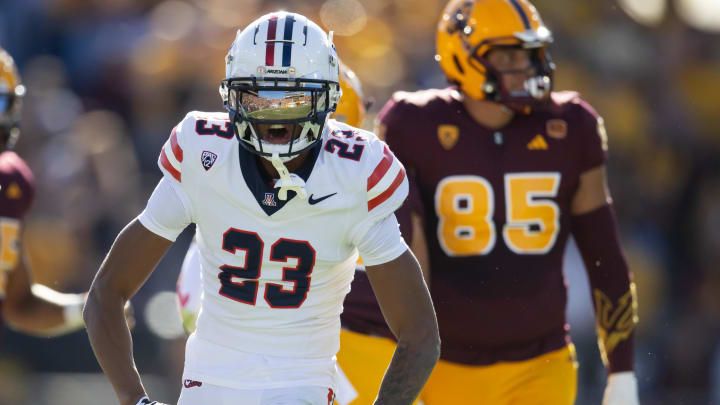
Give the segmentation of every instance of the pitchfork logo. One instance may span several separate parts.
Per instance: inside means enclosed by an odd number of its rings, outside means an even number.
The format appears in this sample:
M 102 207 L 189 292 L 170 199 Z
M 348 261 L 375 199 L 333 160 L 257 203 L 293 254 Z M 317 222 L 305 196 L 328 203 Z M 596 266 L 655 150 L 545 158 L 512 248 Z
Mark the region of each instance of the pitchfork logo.
M 215 153 L 208 151 L 203 151 L 201 157 L 201 161 L 202 165 L 206 171 L 210 169 L 213 165 L 217 159 L 217 155 Z

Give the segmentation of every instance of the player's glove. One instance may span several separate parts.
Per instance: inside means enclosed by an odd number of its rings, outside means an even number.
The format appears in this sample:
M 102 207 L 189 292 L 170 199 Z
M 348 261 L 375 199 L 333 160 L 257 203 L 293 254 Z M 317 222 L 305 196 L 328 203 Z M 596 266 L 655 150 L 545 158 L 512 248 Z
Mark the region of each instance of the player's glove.
M 152 401 L 147 397 L 143 397 L 138 401 L 136 405 L 168 405 L 166 404 L 155 401 Z
M 637 382 L 635 374 L 631 371 L 614 373 L 613 373 L 608 376 L 606 389 L 604 395 L 602 405 L 639 405 Z

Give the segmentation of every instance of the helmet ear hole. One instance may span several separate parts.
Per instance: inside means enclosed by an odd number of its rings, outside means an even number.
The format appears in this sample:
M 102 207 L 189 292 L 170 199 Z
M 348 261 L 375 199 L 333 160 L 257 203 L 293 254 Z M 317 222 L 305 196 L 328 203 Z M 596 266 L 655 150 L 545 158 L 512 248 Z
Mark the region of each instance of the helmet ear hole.
M 462 67 L 456 54 L 453 54 L 453 61 L 458 70 L 461 74 L 465 74 L 464 70 Z

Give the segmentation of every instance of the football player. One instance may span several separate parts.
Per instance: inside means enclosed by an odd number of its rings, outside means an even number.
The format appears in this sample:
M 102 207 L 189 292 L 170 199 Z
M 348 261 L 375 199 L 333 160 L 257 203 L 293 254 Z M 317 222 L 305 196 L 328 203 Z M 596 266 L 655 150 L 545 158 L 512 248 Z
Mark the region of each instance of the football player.
M 12 149 L 20 134 L 19 124 L 21 113 L 22 101 L 25 91 L 13 59 L 4 49 L 0 48 L 0 306 L 2 306 L 2 320 L 6 321 L 10 327 L 29 334 L 45 336 L 54 336 L 79 330 L 83 327 L 82 312 L 85 294 L 70 294 L 60 293 L 40 284 L 33 284 L 30 268 L 22 250 L 22 229 L 23 219 L 30 207 L 34 193 L 34 179 L 31 171 L 24 161 Z
M 552 92 L 554 66 L 547 51 L 552 37 L 536 10 L 527 0 L 453 0 L 446 6 L 437 30 L 437 60 L 453 85 L 445 89 L 396 93 L 378 115 L 378 131 L 412 174 L 411 183 L 419 191 L 416 203 L 411 198 L 400 211 L 412 210 L 412 215 L 397 215 L 412 231 L 411 248 L 426 249 L 429 255 L 428 282 L 437 313 L 442 341 L 441 359 L 421 395 L 424 404 L 573 404 L 576 394 L 577 367 L 565 317 L 566 293 L 562 270 L 562 257 L 569 234 L 573 234 L 587 269 L 595 305 L 599 346 L 609 374 L 603 405 L 638 405 L 637 383 L 633 370 L 633 336 L 638 319 L 635 291 L 618 238 L 611 200 L 606 183 L 607 140 L 602 118 L 574 92 Z M 366 342 L 362 349 L 349 354 L 371 361 L 391 350 L 378 308 L 372 306 L 372 292 L 367 282 L 357 278 L 344 306 L 343 327 L 349 329 L 338 356 L 346 373 L 352 372 L 342 358 L 349 342 Z
M 195 330 L 195 325 L 200 306 L 200 297 L 202 289 L 200 276 L 201 272 L 198 246 L 196 240 L 193 239 L 184 258 L 179 276 L 176 285 L 176 289 L 179 310 L 185 331 L 189 333 Z M 331 118 L 335 119 L 356 128 L 361 128 L 370 102 L 366 99 L 360 82 L 356 74 L 344 63 L 340 62 L 339 71 L 339 82 L 342 95 Z
M 178 404 L 333 404 L 337 380 L 334 356 L 338 349 L 342 301 L 348 292 L 359 252 L 365 260 L 367 273 L 398 344 L 375 403 L 410 404 L 418 394 L 439 356 L 439 339 L 432 303 L 417 262 L 402 240 L 393 212 L 407 196 L 408 184 L 403 166 L 375 135 L 328 118 L 340 98 L 337 55 L 331 39 L 319 26 L 299 14 L 280 12 L 265 15 L 238 32 L 226 58 L 226 76 L 219 89 L 228 113 L 190 112 L 173 130 L 161 152 L 158 164 L 164 175 L 150 198 L 145 210 L 120 233 L 94 280 L 84 312 L 91 344 L 122 405 L 149 402 L 132 357 L 132 339 L 121 315 L 123 303 L 135 293 L 180 232 L 191 222 L 195 222 L 203 289 L 196 329 L 187 342 L 183 387 Z

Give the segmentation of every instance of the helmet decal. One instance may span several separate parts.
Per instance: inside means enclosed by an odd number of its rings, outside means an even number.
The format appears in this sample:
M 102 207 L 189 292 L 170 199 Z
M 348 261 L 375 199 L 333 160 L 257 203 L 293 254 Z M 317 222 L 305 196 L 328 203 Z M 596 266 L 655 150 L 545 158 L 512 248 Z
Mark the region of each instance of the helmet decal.
M 512 5 L 518 14 L 521 19 L 524 26 L 526 30 L 528 30 L 532 29 L 530 23 L 529 19 L 527 15 L 518 2 L 518 0 L 508 0 Z
M 276 35 L 277 22 L 278 16 L 274 16 L 269 19 L 268 25 L 266 45 L 265 65 L 270 66 L 274 66 L 275 43 L 276 43 L 275 39 Z
M 282 62 L 282 66 L 290 66 L 291 64 L 292 43 L 293 27 L 295 20 L 294 16 L 292 14 L 288 14 L 285 20 L 284 34 L 283 41 Z

